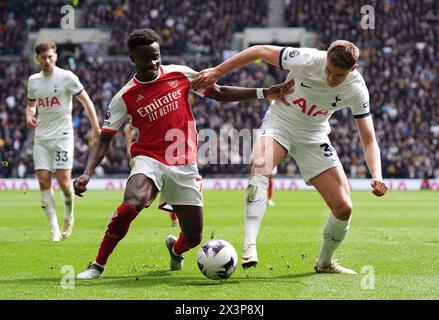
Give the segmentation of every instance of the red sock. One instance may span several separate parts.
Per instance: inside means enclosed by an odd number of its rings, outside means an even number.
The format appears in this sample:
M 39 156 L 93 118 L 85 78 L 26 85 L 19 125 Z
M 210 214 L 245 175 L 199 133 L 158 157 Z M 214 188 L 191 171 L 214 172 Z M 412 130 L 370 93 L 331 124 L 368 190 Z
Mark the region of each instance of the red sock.
M 186 239 L 183 233 L 184 232 L 180 232 L 179 237 L 175 243 L 174 242 L 173 250 L 176 255 L 181 255 L 185 252 L 189 250 L 194 247 L 195 247 L 191 242 Z
M 272 200 L 270 199 L 272 199 L 273 183 L 272 179 L 269 179 L 268 190 L 268 199 Z
M 174 221 L 178 219 L 178 218 L 176 214 L 177 213 L 172 212 L 170 215 L 172 221 Z
M 103 239 L 100 246 L 98 254 L 95 261 L 101 265 L 105 265 L 109 257 L 120 240 L 127 234 L 129 227 L 131 223 L 136 217 L 138 213 L 135 208 L 123 203 L 117 208 L 116 212 L 111 219 L 108 225 Z

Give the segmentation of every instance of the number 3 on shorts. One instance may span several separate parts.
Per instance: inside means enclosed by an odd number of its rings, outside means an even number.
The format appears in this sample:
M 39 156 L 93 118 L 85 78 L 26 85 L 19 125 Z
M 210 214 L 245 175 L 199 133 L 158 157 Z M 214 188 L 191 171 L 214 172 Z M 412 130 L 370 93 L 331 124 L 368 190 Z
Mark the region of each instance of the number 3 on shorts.
M 57 162 L 63 161 L 64 162 L 68 161 L 68 152 L 66 151 L 56 151 L 56 155 L 55 160 Z
M 323 154 L 326 157 L 330 158 L 334 156 L 334 149 L 328 143 L 324 143 L 320 145 L 320 148 L 322 148 Z

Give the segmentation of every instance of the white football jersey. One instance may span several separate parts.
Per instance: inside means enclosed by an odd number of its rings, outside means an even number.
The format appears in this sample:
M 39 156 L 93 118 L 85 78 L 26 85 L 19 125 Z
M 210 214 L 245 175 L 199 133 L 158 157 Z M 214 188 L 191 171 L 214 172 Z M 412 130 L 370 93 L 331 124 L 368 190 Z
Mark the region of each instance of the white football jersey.
M 297 48 L 287 47 L 282 49 L 279 59 L 280 67 L 289 71 L 287 81 L 294 79 L 295 83 L 295 91 L 285 97 L 291 106 L 287 106 L 280 101 L 272 101 L 267 115 L 280 119 L 292 134 L 296 137 L 298 142 L 308 143 L 317 142 L 325 139 L 330 132 L 330 126 L 328 120 L 335 111 L 349 107 L 356 119 L 370 115 L 369 104 L 369 93 L 362 75 L 356 70 L 350 73 L 342 83 L 336 87 L 327 86 L 325 70 L 327 52 L 309 48 Z
M 35 140 L 51 139 L 58 138 L 73 138 L 72 111 L 72 96 L 79 94 L 84 88 L 76 75 L 70 71 L 55 67 L 54 72 L 49 76 L 44 76 L 42 71 L 29 77 L 28 84 L 28 99 L 36 102 L 37 111 L 38 115 L 37 120 L 37 126 L 35 130 Z

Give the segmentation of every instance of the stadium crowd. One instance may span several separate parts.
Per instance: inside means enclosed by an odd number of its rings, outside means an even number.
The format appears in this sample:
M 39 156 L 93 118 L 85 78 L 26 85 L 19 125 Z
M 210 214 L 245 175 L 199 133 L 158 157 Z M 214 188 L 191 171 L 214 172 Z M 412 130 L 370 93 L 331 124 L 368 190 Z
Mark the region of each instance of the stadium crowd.
M 285 21 L 288 27 L 302 26 L 317 33 L 317 47 L 324 50 L 334 39 L 345 39 L 355 42 L 362 51 L 360 70 L 368 84 L 374 121 L 383 160 L 384 177 L 409 178 L 439 177 L 439 114 L 437 106 L 439 87 L 438 71 L 439 49 L 438 41 L 439 10 L 436 1 L 368 1 L 375 9 L 375 29 L 361 29 L 361 1 L 295 1 L 285 0 Z M 113 0 L 108 2 L 90 1 L 80 6 L 89 12 L 83 26 L 112 28 L 111 54 L 126 54 L 125 40 L 130 30 L 139 27 L 152 27 L 160 33 L 162 53 L 166 64 L 166 55 L 198 54 L 212 57 L 207 60 L 181 57 L 180 63 L 198 70 L 218 64 L 223 49 L 229 49 L 233 32 L 252 26 L 265 26 L 267 22 L 267 1 L 227 1 L 227 7 L 223 2 L 203 1 L 151 1 L 146 4 L 136 0 L 131 1 Z M 19 61 L 0 60 L 0 173 L 2 177 L 26 177 L 34 174 L 29 132 L 25 125 L 26 85 L 28 76 L 39 70 L 29 58 L 22 56 Z M 132 75 L 133 65 L 125 60 L 87 56 L 79 51 L 74 58 L 74 66 L 62 60 L 58 66 L 71 69 L 78 75 L 95 104 L 100 123 L 111 98 Z M 268 107 L 268 101 L 264 100 L 222 104 L 193 95 L 193 113 L 196 119 L 198 130 L 211 129 L 218 134 L 221 129 L 256 129 Z M 332 128 L 331 139 L 349 177 L 368 177 L 359 137 L 350 111 L 337 112 L 331 119 Z M 26 33 L 37 26 L 49 26 L 29 12 L 38 12 L 40 4 L 14 13 L 5 3 L 0 4 L 2 20 L 0 30 L 15 28 L 19 31 L 8 31 L 9 37 L 1 32 L 0 47 L 2 54 L 19 54 L 21 50 L 19 46 Z M 253 64 L 222 79 L 223 84 L 251 87 L 268 86 L 285 80 L 285 72 L 262 64 Z M 74 174 L 82 173 L 87 155 L 89 124 L 83 109 L 75 101 L 73 113 L 75 132 L 75 151 Z M 117 134 L 109 154 L 96 171 L 96 175 L 115 174 L 126 175 L 129 171 L 123 134 Z M 246 174 L 250 166 L 230 163 L 242 162 L 244 157 L 242 144 L 239 148 L 231 146 L 229 164 L 200 164 L 200 172 L 205 176 L 216 173 L 229 174 Z M 279 173 L 294 176 L 298 175 L 298 169 L 292 160 L 279 165 Z M 227 151 L 229 144 L 217 143 L 218 155 Z M 11 43 L 19 44 L 10 53 L 3 48 L 12 48 Z M 320 19 L 327 12 L 331 13 L 327 19 Z

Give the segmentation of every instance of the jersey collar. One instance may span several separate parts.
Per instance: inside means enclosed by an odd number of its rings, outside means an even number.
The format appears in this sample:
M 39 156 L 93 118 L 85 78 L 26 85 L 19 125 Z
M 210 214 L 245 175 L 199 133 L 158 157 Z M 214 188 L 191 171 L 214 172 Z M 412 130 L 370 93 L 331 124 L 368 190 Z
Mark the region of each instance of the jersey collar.
M 151 83 L 155 81 L 161 77 L 163 73 L 163 70 L 162 65 L 160 65 L 158 74 L 156 78 L 150 81 L 143 82 L 138 80 L 136 77 L 137 74 L 136 73 L 133 77 L 133 82 L 136 84 L 146 84 Z

